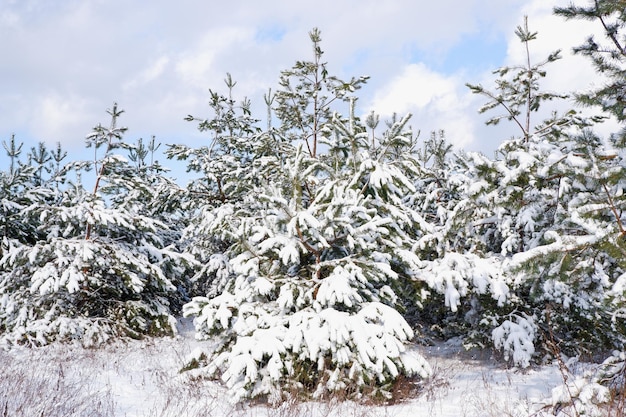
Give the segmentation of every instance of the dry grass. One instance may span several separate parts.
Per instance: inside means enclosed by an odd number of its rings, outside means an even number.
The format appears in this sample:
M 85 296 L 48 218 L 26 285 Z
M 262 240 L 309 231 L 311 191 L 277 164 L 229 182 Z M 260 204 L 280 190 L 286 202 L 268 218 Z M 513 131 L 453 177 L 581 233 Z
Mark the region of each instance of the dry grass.
M 609 403 L 605 404 L 603 408 L 607 417 L 621 417 L 626 416 L 626 367 L 622 367 L 620 373 L 614 377 L 612 382 L 609 383 L 609 386 L 611 398 Z
M 5 417 L 21 416 L 46 417 L 103 417 L 114 416 L 114 404 L 110 390 L 91 385 L 87 379 L 70 377 L 67 372 L 70 358 L 61 356 L 51 357 L 47 360 L 39 360 L 33 361 L 27 356 L 18 358 L 5 352 L 0 352 L 0 416 Z

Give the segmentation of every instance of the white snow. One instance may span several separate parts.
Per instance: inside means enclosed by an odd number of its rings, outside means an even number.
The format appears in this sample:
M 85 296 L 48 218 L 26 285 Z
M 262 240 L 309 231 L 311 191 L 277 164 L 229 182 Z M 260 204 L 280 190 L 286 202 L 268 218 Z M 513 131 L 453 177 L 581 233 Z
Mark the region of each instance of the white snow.
M 495 348 L 503 351 L 505 360 L 511 359 L 514 364 L 526 368 L 530 365 L 532 357 L 535 352 L 533 341 L 535 338 L 536 327 L 531 317 L 516 315 L 509 320 L 506 320 L 499 326 L 493 329 L 492 336 Z
M 190 319 L 179 321 L 179 337 L 120 342 L 96 350 L 58 344 L 36 349 L 15 348 L 0 354 L 0 381 L 12 379 L 10 384 L 0 383 L 0 398 L 7 398 L 8 411 L 28 399 L 28 387 L 42 391 L 42 381 L 50 381 L 48 389 L 66 389 L 75 408 L 72 415 L 68 410 L 66 416 L 93 415 L 131 417 L 172 416 L 228 416 L 232 417 L 255 416 L 305 416 L 314 417 L 337 416 L 383 416 L 406 417 L 420 416 L 443 417 L 557 415 L 564 395 L 563 378 L 556 364 L 522 370 L 516 368 L 508 369 L 484 351 L 465 352 L 459 342 L 440 343 L 429 347 L 411 347 L 407 355 L 425 356 L 432 366 L 432 376 L 420 383 L 418 392 L 405 402 L 392 405 L 373 405 L 328 401 L 297 403 L 288 401 L 273 407 L 257 404 L 231 404 L 225 389 L 216 382 L 195 378 L 193 372 L 179 372 L 190 356 L 198 357 L 208 342 L 195 341 Z M 583 396 L 601 397 L 607 394 L 598 386 L 581 384 L 584 372 L 590 365 L 579 364 L 572 367 L 571 385 Z M 33 401 L 40 407 L 24 410 L 27 414 L 46 405 L 46 392 L 37 392 Z M 268 344 L 265 349 L 276 354 L 277 345 Z

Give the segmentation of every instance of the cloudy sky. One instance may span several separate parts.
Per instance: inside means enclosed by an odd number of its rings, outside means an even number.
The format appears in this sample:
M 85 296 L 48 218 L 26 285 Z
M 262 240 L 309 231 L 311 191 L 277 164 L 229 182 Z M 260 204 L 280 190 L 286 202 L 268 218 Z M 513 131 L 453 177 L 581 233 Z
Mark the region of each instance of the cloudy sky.
M 207 137 L 196 130 L 195 124 L 183 121 L 185 115 L 208 116 L 208 89 L 223 91 L 223 78 L 228 71 L 238 83 L 234 95 L 249 97 L 258 104 L 269 87 L 276 89 L 279 72 L 312 55 L 308 32 L 314 27 L 320 28 L 329 72 L 343 78 L 366 74 L 372 78 L 359 93 L 358 111 L 363 115 L 374 109 L 382 115 L 413 113 L 412 125 L 426 136 L 431 130 L 445 129 L 448 139 L 458 148 L 491 152 L 500 141 L 516 134 L 514 127 L 484 128 L 486 116 L 476 114 L 484 99 L 470 95 L 465 82 L 492 84 L 491 70 L 504 65 L 523 62 L 522 47 L 513 32 L 528 14 L 531 30 L 539 31 L 539 40 L 532 43 L 534 59 L 542 59 L 554 49 L 563 48 L 565 58 L 551 69 L 545 87 L 563 93 L 593 84 L 595 76 L 583 58 L 569 56 L 570 47 L 581 43 L 594 28 L 590 23 L 566 22 L 550 14 L 554 5 L 566 5 L 570 0 L 317 0 L 313 2 L 274 0 L 261 1 L 169 0 L 133 1 L 115 0 L 0 0 L 0 140 L 8 140 L 13 133 L 29 147 L 41 140 L 52 145 L 59 140 L 75 159 L 83 152 L 85 135 L 99 122 L 108 123 L 106 112 L 115 100 L 126 111 L 120 122 L 129 128 L 127 140 L 155 135 L 163 143 L 203 144 Z

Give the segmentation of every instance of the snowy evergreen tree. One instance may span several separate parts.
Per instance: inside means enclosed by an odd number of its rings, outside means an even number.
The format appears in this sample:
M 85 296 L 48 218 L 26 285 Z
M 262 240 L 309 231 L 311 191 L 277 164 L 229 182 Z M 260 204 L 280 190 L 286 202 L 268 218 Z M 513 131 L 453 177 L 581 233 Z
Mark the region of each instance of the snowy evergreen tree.
M 564 349 L 571 347 L 583 348 L 582 341 L 592 344 L 597 341 L 588 338 L 596 320 L 597 309 L 604 296 L 601 277 L 586 269 L 582 271 L 588 259 L 576 249 L 583 249 L 584 238 L 574 236 L 581 233 L 572 217 L 578 214 L 576 206 L 593 190 L 588 180 L 588 165 L 581 157 L 580 133 L 599 118 L 585 119 L 572 110 L 552 116 L 535 126 L 531 117 L 548 101 L 568 98 L 564 95 L 542 92 L 539 82 L 546 75 L 545 66 L 560 58 L 558 50 L 540 64 L 531 64 L 529 44 L 538 34 L 529 30 L 526 22 L 515 33 L 525 46 L 527 62 L 519 67 L 505 67 L 494 72 L 498 75 L 495 93 L 478 85 L 468 85 L 473 92 L 490 98 L 479 112 L 500 109 L 505 112 L 489 119 L 486 124 L 496 124 L 505 118 L 517 126 L 520 134 L 500 145 L 495 160 L 473 153 L 471 167 L 477 182 L 469 192 L 477 203 L 489 209 L 484 218 L 475 220 L 483 225 L 486 249 L 504 257 L 502 267 L 511 291 L 504 308 L 490 311 L 482 321 L 488 328 L 493 327 L 491 336 L 496 346 L 515 362 L 526 365 L 540 342 L 548 343 L 548 335 L 557 335 Z M 574 248 L 572 239 L 581 243 Z
M 168 157 L 187 161 L 187 171 L 199 174 L 198 178 L 191 180 L 186 193 L 178 199 L 189 214 L 189 223 L 183 230 L 182 244 L 190 254 L 194 256 L 203 268 L 195 274 L 193 285 L 196 289 L 191 291 L 206 292 L 207 275 L 204 271 L 207 267 L 210 257 L 238 239 L 237 235 L 224 235 L 207 229 L 219 207 L 232 207 L 236 210 L 243 209 L 242 202 L 247 196 L 255 193 L 255 184 L 262 174 L 259 169 L 265 169 L 264 175 L 271 171 L 273 164 L 271 155 L 282 151 L 279 143 L 260 140 L 258 134 L 260 130 L 255 124 L 259 121 L 252 117 L 249 100 L 245 99 L 239 104 L 233 97 L 236 83 L 228 73 L 225 82 L 229 92 L 226 96 L 210 90 L 210 107 L 213 113 L 210 118 L 199 118 L 189 115 L 185 120 L 198 122 L 199 130 L 210 134 L 210 145 L 196 148 L 185 145 L 172 145 L 166 152 Z
M 411 231 L 417 242 L 415 250 L 422 262 L 412 281 L 414 286 L 413 296 L 405 303 L 410 307 L 412 302 L 416 324 L 429 327 L 431 335 L 444 338 L 459 336 L 474 339 L 471 335 L 477 331 L 477 324 L 485 307 L 490 304 L 501 305 L 507 300 L 508 287 L 501 273 L 501 259 L 488 253 L 482 238 L 482 223 L 475 219 L 483 219 L 488 209 L 470 197 L 470 192 L 476 181 L 470 174 L 467 155 L 462 152 L 453 152 L 452 146 L 445 140 L 444 131 L 433 132 L 418 151 L 419 169 L 418 175 L 412 177 L 416 191 L 408 196 L 407 204 L 420 214 L 423 220 L 419 228 Z
M 48 163 L 52 161 L 52 156 L 43 142 L 39 142 L 38 147 L 32 147 L 28 155 L 29 165 L 34 166 L 35 172 L 33 183 L 39 187 L 43 182 L 43 176 L 44 172 L 49 173 L 51 172 L 51 167 Z
M 587 337 L 602 335 L 603 345 L 622 350 L 626 337 L 625 315 L 626 245 L 626 230 L 624 224 L 623 210 L 626 203 L 624 198 L 626 157 L 626 135 L 623 126 L 625 120 L 624 103 L 626 64 L 626 46 L 625 42 L 626 20 L 623 2 L 612 0 L 595 0 L 584 6 L 571 5 L 555 8 L 555 13 L 568 19 L 582 19 L 594 21 L 604 30 L 605 40 L 599 40 L 591 35 L 582 46 L 574 48 L 574 52 L 589 58 L 604 81 L 601 85 L 590 87 L 587 91 L 576 94 L 577 101 L 584 105 L 600 109 L 620 123 L 622 130 L 605 139 L 591 132 L 583 132 L 579 137 L 578 155 L 580 160 L 577 178 L 586 185 L 583 192 L 575 202 L 572 219 L 577 233 L 566 241 L 576 256 L 571 259 L 569 268 L 587 281 L 595 282 L 603 298 L 596 303 L 600 305 L 592 320 L 593 329 Z M 623 364 L 623 353 L 615 353 L 611 361 Z M 577 299 L 578 294 L 565 291 L 567 297 Z
M 319 397 L 341 390 L 355 397 L 365 394 L 389 396 L 393 382 L 400 376 L 428 376 L 429 368 L 423 358 L 407 354 L 404 343 L 413 337 L 411 328 L 395 308 L 394 281 L 409 277 L 420 261 L 411 250 L 415 242 L 409 233 L 420 217 L 403 203 L 403 196 L 415 190 L 404 173 L 417 168 L 407 151 L 401 158 L 387 159 L 391 149 L 405 148 L 412 140 L 406 117 L 394 124 L 384 136 L 384 141 L 374 151 L 364 127 L 354 115 L 355 100 L 351 95 L 366 79 L 358 78 L 345 82 L 329 75 L 321 58 L 319 30 L 310 32 L 314 50 L 314 61 L 299 62 L 291 69 L 283 72 L 276 95 L 265 97 L 268 105 L 275 103 L 280 126 L 264 131 L 249 127 L 234 138 L 227 129 L 223 138 L 217 135 L 209 148 L 220 147 L 223 152 L 205 156 L 203 172 L 211 172 L 226 159 L 233 161 L 233 171 L 222 172 L 239 192 L 217 204 L 209 195 L 201 209 L 199 228 L 212 240 L 202 239 L 192 243 L 204 248 L 189 248 L 194 253 L 210 254 L 207 266 L 198 273 L 207 284 L 206 296 L 194 298 L 185 308 L 185 315 L 193 316 L 198 338 L 214 341 L 213 348 L 197 354 L 201 373 L 221 377 L 235 400 L 261 396 L 275 401 L 290 391 Z M 332 110 L 349 104 L 348 118 Z M 218 180 L 208 177 L 214 188 L 219 193 Z M 213 124 L 227 123 L 217 114 Z M 185 150 L 190 155 L 197 155 L 197 151 Z M 181 155 L 180 148 L 172 150 Z
M 9 142 L 3 141 L 2 143 L 10 162 L 8 170 L 0 172 L 0 256 L 11 248 L 24 244 L 32 243 L 38 239 L 39 234 L 37 230 L 38 219 L 34 218 L 25 218 L 23 211 L 32 205 L 44 201 L 49 197 L 50 193 L 33 179 L 36 175 L 36 168 L 24 163 L 20 158 L 22 152 L 23 144 L 17 144 L 13 134 Z
M 148 177 L 129 165 L 116 150 L 126 148 L 137 153 L 141 148 L 123 144 L 122 135 L 126 129 L 116 126 L 121 113 L 115 104 L 110 111 L 111 124 L 108 128 L 99 124 L 87 138 L 87 144 L 94 148 L 94 161 L 74 163 L 55 173 L 50 182 L 54 198 L 24 207 L 20 212 L 21 217 L 38 219 L 37 240 L 9 248 L 0 259 L 0 317 L 1 339 L 4 344 L 20 343 L 42 345 L 54 340 L 79 340 L 85 345 L 100 344 L 115 335 L 170 334 L 174 331 L 170 300 L 178 298 L 174 283 L 185 267 L 183 260 L 174 248 L 166 246 L 169 239 L 167 225 L 155 218 L 155 212 L 150 208 L 158 190 Z M 80 182 L 70 182 L 66 175 L 72 169 L 79 174 L 92 167 L 96 175 L 93 191 L 88 193 Z M 58 163 L 63 155 L 58 148 L 53 161 Z M 67 180 L 69 185 L 62 187 L 57 186 Z

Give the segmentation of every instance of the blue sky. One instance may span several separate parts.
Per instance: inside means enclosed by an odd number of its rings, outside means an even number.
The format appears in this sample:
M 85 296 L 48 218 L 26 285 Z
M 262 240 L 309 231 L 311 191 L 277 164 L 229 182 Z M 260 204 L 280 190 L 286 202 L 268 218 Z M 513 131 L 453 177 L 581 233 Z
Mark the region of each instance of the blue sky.
M 8 140 L 12 133 L 29 148 L 41 140 L 52 145 L 59 140 L 73 159 L 90 157 L 84 150 L 84 138 L 97 123 L 107 123 L 106 111 L 115 100 L 126 112 L 120 122 L 128 127 L 127 141 L 154 136 L 163 143 L 206 144 L 207 137 L 183 119 L 186 115 L 208 116 L 208 89 L 222 90 L 226 71 L 238 82 L 235 94 L 250 97 L 259 107 L 267 88 L 276 89 L 279 73 L 297 61 L 311 57 L 308 31 L 319 26 L 329 71 L 343 78 L 368 74 L 372 78 L 359 93 L 358 111 L 363 115 L 374 109 L 384 117 L 394 113 L 413 113 L 412 126 L 427 136 L 431 130 L 445 129 L 449 140 L 458 148 L 491 152 L 500 141 L 516 134 L 513 127 L 484 128 L 485 116 L 476 114 L 483 100 L 470 94 L 464 83 L 492 83 L 491 69 L 522 60 L 522 50 L 513 32 L 527 14 L 531 28 L 539 32 L 539 40 L 533 44 L 533 53 L 539 60 L 558 47 L 564 49 L 566 58 L 553 69 L 554 77 L 546 79 L 546 88 L 564 92 L 585 88 L 595 80 L 593 72 L 581 58 L 571 58 L 567 52 L 594 29 L 590 24 L 565 22 L 551 15 L 552 6 L 568 4 L 570 0 L 389 0 L 385 1 L 357 0 L 302 2 L 237 0 L 230 2 L 179 0 L 128 1 L 116 0 L 0 0 L 0 140 Z M 0 164 L 8 164 L 2 154 Z

